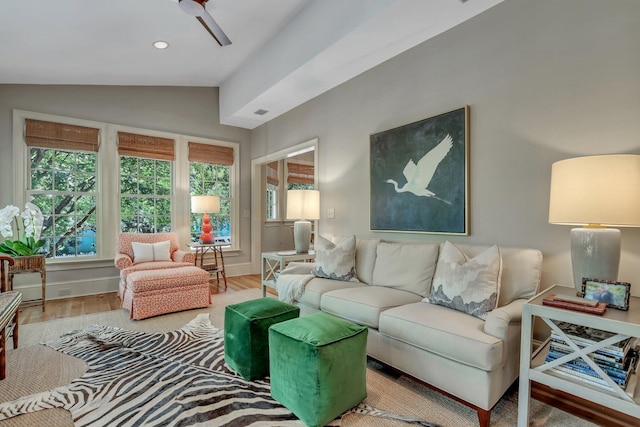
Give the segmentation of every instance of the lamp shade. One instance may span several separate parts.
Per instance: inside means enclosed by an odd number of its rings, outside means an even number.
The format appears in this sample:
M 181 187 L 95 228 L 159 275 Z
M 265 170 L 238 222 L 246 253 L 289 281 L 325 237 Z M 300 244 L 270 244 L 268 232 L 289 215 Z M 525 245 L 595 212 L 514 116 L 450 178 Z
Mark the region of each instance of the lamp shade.
M 288 190 L 287 195 L 287 210 L 286 215 L 287 219 L 294 220 L 298 219 L 315 220 L 320 219 L 319 196 L 319 191 L 315 190 Z
M 552 165 L 549 212 L 549 222 L 553 224 L 580 225 L 603 225 L 621 227 L 640 227 L 640 155 L 623 154 L 621 155 L 605 155 L 574 158 L 556 162 Z
M 220 200 L 218 196 L 203 195 L 191 196 L 191 211 L 194 213 L 218 213 L 220 210 Z

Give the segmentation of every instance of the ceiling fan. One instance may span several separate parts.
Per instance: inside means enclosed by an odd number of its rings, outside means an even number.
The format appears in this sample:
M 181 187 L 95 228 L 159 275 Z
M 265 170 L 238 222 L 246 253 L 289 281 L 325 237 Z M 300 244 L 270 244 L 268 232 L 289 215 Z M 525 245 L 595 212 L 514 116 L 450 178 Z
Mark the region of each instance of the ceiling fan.
M 205 3 L 209 0 L 179 0 L 179 5 L 183 12 L 191 16 L 195 16 L 196 18 L 213 37 L 220 46 L 226 46 L 231 44 L 230 40 L 220 27 L 206 10 L 205 7 Z

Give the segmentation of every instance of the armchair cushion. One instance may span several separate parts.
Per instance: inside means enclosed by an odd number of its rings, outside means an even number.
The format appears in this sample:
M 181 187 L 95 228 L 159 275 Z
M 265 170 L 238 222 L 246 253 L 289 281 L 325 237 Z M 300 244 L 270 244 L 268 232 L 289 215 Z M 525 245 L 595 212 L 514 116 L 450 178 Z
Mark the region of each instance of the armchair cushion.
M 133 263 L 136 264 L 143 262 L 170 261 L 172 260 L 170 254 L 170 240 L 153 243 L 149 243 L 131 242 L 134 255 Z

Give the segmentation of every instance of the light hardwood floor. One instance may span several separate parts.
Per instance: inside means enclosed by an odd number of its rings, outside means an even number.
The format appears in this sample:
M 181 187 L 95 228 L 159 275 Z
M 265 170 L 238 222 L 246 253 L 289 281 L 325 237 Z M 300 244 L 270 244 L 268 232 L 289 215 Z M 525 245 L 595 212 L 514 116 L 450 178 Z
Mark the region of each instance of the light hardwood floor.
M 46 311 L 42 312 L 41 304 L 34 304 L 22 306 L 19 310 L 19 324 L 26 324 L 62 318 L 69 317 L 120 309 L 120 300 L 116 292 L 86 296 L 52 300 L 47 300 Z M 211 290 L 213 294 L 220 293 L 228 293 L 246 289 L 257 288 L 261 287 L 260 274 L 256 275 L 247 275 L 227 278 L 227 288 L 226 292 L 222 281 L 219 287 L 215 279 L 211 283 Z M 270 293 L 276 292 L 269 288 Z

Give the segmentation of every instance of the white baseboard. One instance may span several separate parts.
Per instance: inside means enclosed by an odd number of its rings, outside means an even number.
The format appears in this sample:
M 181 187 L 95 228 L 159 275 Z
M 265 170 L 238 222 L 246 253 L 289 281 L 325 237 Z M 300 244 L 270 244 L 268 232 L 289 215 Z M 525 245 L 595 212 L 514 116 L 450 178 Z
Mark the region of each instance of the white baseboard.
M 92 295 L 111 292 L 116 292 L 118 288 L 119 277 L 110 277 L 106 278 L 97 278 L 89 281 L 85 280 L 71 281 L 55 283 L 46 283 L 46 297 L 47 301 L 51 300 L 81 296 Z M 23 301 L 41 300 L 41 284 L 31 284 L 29 285 L 15 286 L 14 290 L 20 291 L 23 295 Z
M 46 283 L 46 297 L 47 301 L 52 300 L 114 292 L 118 291 L 119 277 L 106 277 L 89 280 L 82 280 L 51 283 Z M 23 296 L 23 301 L 31 301 L 41 299 L 41 283 L 33 283 L 14 286 L 14 290 L 22 292 Z M 225 274 L 229 277 L 251 274 L 251 263 L 244 263 L 225 266 Z

